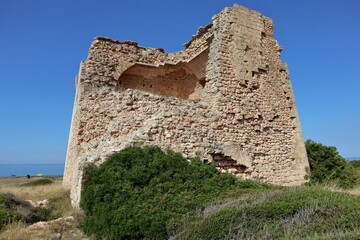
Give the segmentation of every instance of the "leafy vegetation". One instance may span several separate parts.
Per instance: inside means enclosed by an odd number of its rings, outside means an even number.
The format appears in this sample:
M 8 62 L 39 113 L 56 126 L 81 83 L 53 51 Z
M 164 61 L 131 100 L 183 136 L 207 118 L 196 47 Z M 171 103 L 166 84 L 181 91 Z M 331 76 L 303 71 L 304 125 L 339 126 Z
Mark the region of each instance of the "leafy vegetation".
M 228 239 L 359 239 L 360 235 L 360 225 L 359 221 L 360 211 L 360 197 L 341 193 L 333 193 L 319 188 L 311 187 L 294 188 L 277 190 L 276 192 L 264 193 L 251 198 L 240 201 L 235 204 L 230 204 L 223 208 L 213 210 L 211 213 L 204 214 L 207 210 L 198 213 L 197 218 L 192 218 L 182 230 L 173 237 L 177 239 Z
M 15 208 L 11 207 L 11 200 L 8 195 L 4 194 L 0 194 L 0 231 L 8 224 L 12 222 L 21 220 L 22 218 L 22 216 Z
M 307 140 L 305 143 L 306 148 L 310 166 L 310 172 L 307 177 L 310 181 L 310 183 L 334 183 L 342 188 L 349 188 L 354 187 L 358 183 L 359 179 L 359 175 L 351 164 L 348 163 L 337 151 L 336 147 L 330 146 L 326 146 L 315 142 L 311 140 Z
M 347 162 L 354 168 L 358 170 L 360 170 L 360 160 L 355 160 Z
M 248 180 L 240 181 L 228 174 L 218 174 L 214 166 L 202 164 L 199 159 L 186 160 L 180 154 L 172 152 L 163 152 L 159 147 L 131 147 L 110 156 L 108 160 L 98 167 L 91 165 L 87 168 L 84 177 L 81 205 L 85 212 L 83 228 L 87 234 L 93 234 L 99 239 L 263 239 L 358 239 L 360 235 L 360 197 L 343 193 L 335 193 L 316 187 L 285 188 L 267 185 Z M 345 172 L 340 171 L 339 177 Z M 319 173 L 313 176 L 323 176 Z M 342 161 L 335 157 L 335 165 L 337 160 Z
M 140 239 L 144 238 L 153 239 L 166 239 L 169 232 L 173 232 L 183 222 L 183 217 L 191 212 L 202 208 L 222 195 L 231 194 L 236 189 L 244 191 L 267 189 L 269 185 L 262 185 L 248 181 L 240 182 L 233 176 L 229 174 L 218 174 L 214 165 L 204 165 L 199 159 L 193 159 L 189 162 L 180 154 L 169 151 L 164 153 L 159 147 L 151 146 L 142 148 L 134 146 L 123 150 L 109 157 L 107 161 L 98 167 L 89 165 L 85 173 L 82 193 L 81 206 L 86 213 L 83 225 L 85 232 L 89 234 L 94 234 L 100 239 Z
M 7 224 L 19 221 L 30 224 L 41 221 L 46 221 L 57 217 L 53 212 L 53 207 L 49 207 L 39 208 L 34 207 L 28 202 L 18 198 L 12 194 L 9 193 L 5 194 L 0 194 L 0 230 Z
M 29 187 L 36 186 L 46 185 L 54 183 L 55 182 L 51 179 L 47 178 L 42 178 L 44 179 L 39 179 L 32 181 L 30 181 L 26 183 L 21 184 L 21 186 Z
M 85 230 L 99 239 L 264 239 L 313 239 L 317 240 L 334 239 L 360 239 L 360 196 L 324 190 L 329 185 L 316 184 L 309 186 L 287 188 L 268 185 L 248 180 L 240 181 L 228 174 L 218 174 L 213 165 L 204 165 L 197 159 L 188 162 L 180 154 L 162 151 L 156 147 L 134 147 L 115 154 L 100 167 L 91 166 L 87 169 L 84 179 L 87 190 L 83 191 L 82 206 L 86 205 L 92 212 L 87 211 L 84 222 L 80 222 Z M 0 239 L 22 240 L 27 239 L 49 239 L 60 233 L 62 239 L 81 239 L 85 236 L 75 227 L 83 218 L 82 212 L 74 212 L 70 204 L 69 193 L 62 190 L 61 179 L 55 179 L 53 184 L 30 186 L 22 185 L 32 180 L 17 178 L 0 179 Z M 75 216 L 75 222 L 71 224 L 63 221 L 53 221 L 43 228 L 36 229 L 27 227 L 27 225 L 40 220 L 48 220 L 70 215 Z M 49 199 L 49 205 L 44 209 L 32 208 L 23 199 L 40 200 Z M 359 172 L 357 160 L 345 163 Z M 360 195 L 360 191 L 345 190 Z M 332 191 L 345 191 L 334 187 Z M 339 181 L 339 179 L 331 179 L 330 183 Z M 327 179 L 322 183 L 328 183 Z
M 23 186 L 23 184 L 35 180 L 22 177 L 17 178 L 0 178 L 0 239 L 9 240 L 55 239 L 60 234 L 62 239 L 76 240 L 84 239 L 84 234 L 77 228 L 82 218 L 82 212 L 73 209 L 70 203 L 69 192 L 62 190 L 62 178 L 51 178 L 53 184 L 40 185 L 34 186 Z M 47 207 L 35 207 L 30 206 L 29 202 L 23 199 L 28 199 L 35 202 L 41 200 L 48 199 L 48 203 Z M 33 223 L 40 221 L 48 221 L 47 224 L 41 224 L 28 227 Z M 70 215 L 75 218 L 65 219 Z M 62 217 L 62 219 L 57 218 Z

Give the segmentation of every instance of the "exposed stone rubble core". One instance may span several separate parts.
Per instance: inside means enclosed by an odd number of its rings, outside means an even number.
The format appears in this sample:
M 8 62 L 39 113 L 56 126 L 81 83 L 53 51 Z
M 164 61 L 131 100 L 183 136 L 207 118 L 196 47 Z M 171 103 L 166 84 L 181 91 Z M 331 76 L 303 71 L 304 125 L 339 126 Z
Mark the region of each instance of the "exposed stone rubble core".
M 76 94 L 63 183 L 64 187 L 70 189 L 73 205 L 78 206 L 79 202 L 83 169 L 88 162 L 101 164 L 109 154 L 122 149 L 136 142 L 156 145 L 183 153 L 187 157 L 200 156 L 204 162 L 214 162 L 220 171 L 232 172 L 241 178 L 254 179 L 280 185 L 298 185 L 304 182 L 305 169 L 308 163 L 292 89 L 286 64 L 280 60 L 281 48 L 273 37 L 273 22 L 261 14 L 238 5 L 233 7 L 225 9 L 213 17 L 213 23 L 199 30 L 185 46 L 185 50 L 174 53 L 166 53 L 161 49 L 144 48 L 131 41 L 121 42 L 97 36 L 90 48 L 88 59 L 81 63 L 80 70 L 76 80 Z

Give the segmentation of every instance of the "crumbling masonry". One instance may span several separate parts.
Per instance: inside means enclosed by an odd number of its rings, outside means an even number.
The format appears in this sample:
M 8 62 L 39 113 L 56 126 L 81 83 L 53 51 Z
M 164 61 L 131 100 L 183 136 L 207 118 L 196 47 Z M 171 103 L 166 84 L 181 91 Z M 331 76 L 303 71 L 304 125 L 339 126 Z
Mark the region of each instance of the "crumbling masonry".
M 236 5 L 214 16 L 212 24 L 199 29 L 189 42 L 185 44 L 186 50 L 174 53 L 166 53 L 161 49 L 145 48 L 132 41 L 121 42 L 98 36 L 91 45 L 87 60 L 81 63 L 80 70 L 76 80 L 76 94 L 63 183 L 64 187 L 71 190 L 71 196 L 74 207 L 79 204 L 83 168 L 89 162 L 99 164 L 110 154 L 138 142 L 155 145 L 183 153 L 187 157 L 200 156 L 205 163 L 214 162 L 220 171 L 232 172 L 240 178 L 253 179 L 279 185 L 298 185 L 304 182 L 305 169 L 308 163 L 287 66 L 280 59 L 281 48 L 273 37 L 273 25 L 272 20 L 242 6 Z

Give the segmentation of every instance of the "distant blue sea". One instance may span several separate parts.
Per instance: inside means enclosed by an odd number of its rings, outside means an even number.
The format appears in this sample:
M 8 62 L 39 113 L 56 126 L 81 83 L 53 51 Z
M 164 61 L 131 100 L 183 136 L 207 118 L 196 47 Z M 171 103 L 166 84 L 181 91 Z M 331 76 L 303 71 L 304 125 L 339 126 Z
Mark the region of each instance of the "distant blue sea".
M 45 176 L 63 176 L 64 168 L 64 164 L 0 164 L 0 177 L 21 176 L 25 176 L 28 174 L 32 176 L 36 176 L 38 174 L 42 174 Z

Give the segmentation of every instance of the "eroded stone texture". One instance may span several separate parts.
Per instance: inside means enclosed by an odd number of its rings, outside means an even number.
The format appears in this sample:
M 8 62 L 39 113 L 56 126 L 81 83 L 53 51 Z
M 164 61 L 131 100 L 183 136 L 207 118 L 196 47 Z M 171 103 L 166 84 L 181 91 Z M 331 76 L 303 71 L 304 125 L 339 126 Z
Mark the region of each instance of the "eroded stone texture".
M 88 163 L 101 164 L 109 154 L 122 149 L 136 142 L 158 145 L 163 148 L 181 152 L 187 157 L 200 156 L 204 162 L 214 162 L 220 171 L 232 172 L 241 178 L 254 179 L 280 185 L 297 185 L 304 182 L 305 168 L 308 164 L 296 107 L 287 67 L 280 59 L 281 48 L 273 37 L 273 22 L 261 14 L 235 4 L 233 8 L 227 8 L 213 17 L 213 23 L 199 30 L 185 46 L 185 50 L 174 53 L 166 53 L 161 49 L 144 48 L 131 41 L 121 42 L 97 36 L 90 48 L 88 59 L 81 63 L 80 71 L 76 80 L 76 95 L 63 183 L 65 188 L 71 189 L 72 204 L 77 206 L 79 202 L 83 167 Z

